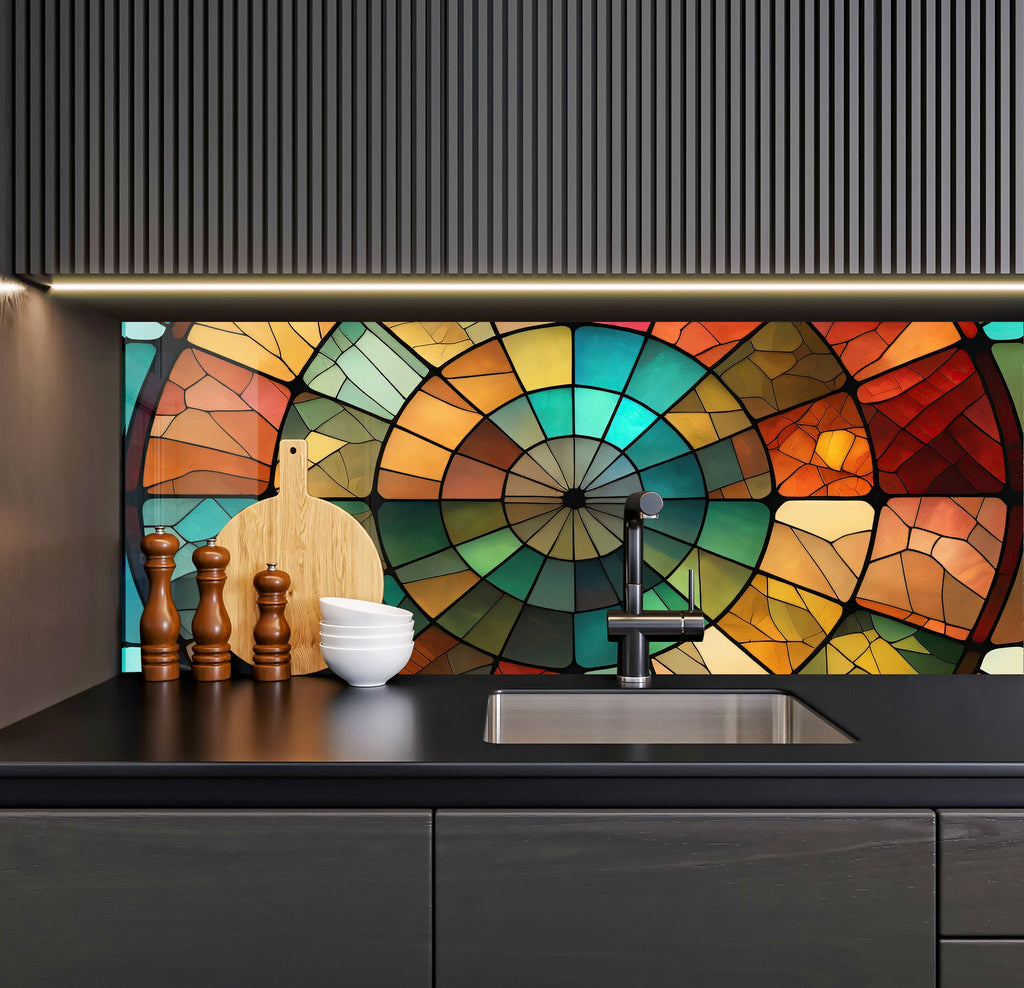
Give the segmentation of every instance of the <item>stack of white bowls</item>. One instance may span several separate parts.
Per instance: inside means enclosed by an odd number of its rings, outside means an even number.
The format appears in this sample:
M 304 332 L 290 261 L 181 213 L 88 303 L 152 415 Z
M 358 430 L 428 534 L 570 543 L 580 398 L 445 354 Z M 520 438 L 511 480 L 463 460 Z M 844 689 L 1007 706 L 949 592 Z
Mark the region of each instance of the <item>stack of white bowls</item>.
M 363 687 L 381 686 L 406 665 L 413 651 L 413 616 L 410 611 L 388 605 L 349 598 L 323 597 L 321 601 L 320 646 L 324 660 L 333 672 L 352 686 Z

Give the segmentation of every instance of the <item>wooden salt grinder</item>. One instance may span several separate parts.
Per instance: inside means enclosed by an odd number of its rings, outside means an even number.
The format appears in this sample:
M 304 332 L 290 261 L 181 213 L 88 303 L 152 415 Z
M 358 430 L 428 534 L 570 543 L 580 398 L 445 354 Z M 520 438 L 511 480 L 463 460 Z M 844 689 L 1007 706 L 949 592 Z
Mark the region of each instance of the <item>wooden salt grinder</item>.
M 223 587 L 226 580 L 226 568 L 230 560 L 230 552 L 225 548 L 216 546 L 216 539 L 208 539 L 205 546 L 197 547 L 192 556 L 196 568 L 199 591 L 199 602 L 192 624 L 193 635 L 195 642 L 193 650 L 193 677 L 199 681 L 217 681 L 229 679 L 231 674 L 229 638 L 231 634 L 231 624 L 223 599 Z
M 140 619 L 141 665 L 143 679 L 147 681 L 164 681 L 179 679 L 179 645 L 180 617 L 171 597 L 170 584 L 175 566 L 174 557 L 180 543 L 173 533 L 165 533 L 164 527 L 157 526 L 154 532 L 141 539 L 141 548 L 147 560 L 144 565 L 149 581 L 149 594 Z
M 253 655 L 253 676 L 256 681 L 269 682 L 289 679 L 291 675 L 290 644 L 290 627 L 284 616 L 287 594 L 291 581 L 287 573 L 277 570 L 276 563 L 268 563 L 267 569 L 257 574 L 252 581 L 257 593 L 257 606 L 259 614 L 253 633 L 254 640 Z

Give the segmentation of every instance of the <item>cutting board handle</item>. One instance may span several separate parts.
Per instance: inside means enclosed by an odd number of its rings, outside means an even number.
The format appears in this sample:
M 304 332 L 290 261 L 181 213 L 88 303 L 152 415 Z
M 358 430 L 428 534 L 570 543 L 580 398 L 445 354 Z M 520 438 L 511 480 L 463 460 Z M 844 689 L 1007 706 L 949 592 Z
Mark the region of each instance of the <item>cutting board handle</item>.
M 307 480 L 307 442 L 303 440 L 285 440 L 279 444 L 279 494 L 291 499 L 308 497 Z

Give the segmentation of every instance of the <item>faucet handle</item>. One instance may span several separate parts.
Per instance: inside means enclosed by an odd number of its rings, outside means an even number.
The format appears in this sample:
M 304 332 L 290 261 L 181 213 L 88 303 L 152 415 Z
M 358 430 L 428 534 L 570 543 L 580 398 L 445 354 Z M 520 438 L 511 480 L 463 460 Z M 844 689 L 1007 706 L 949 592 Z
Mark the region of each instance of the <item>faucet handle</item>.
M 696 599 L 695 580 L 695 571 L 691 568 L 688 572 L 688 592 L 689 610 L 695 611 L 700 609 L 699 603 Z

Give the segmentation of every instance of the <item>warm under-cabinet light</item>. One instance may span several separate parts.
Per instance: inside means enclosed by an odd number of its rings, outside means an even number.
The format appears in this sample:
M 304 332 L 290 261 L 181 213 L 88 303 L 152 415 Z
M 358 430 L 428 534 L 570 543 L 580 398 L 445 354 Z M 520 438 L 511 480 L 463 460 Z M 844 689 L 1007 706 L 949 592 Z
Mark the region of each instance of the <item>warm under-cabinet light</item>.
M 686 296 L 727 294 L 798 295 L 899 295 L 905 297 L 918 293 L 925 295 L 937 292 L 970 295 L 981 292 L 1024 298 L 1024 278 L 1011 277 L 911 278 L 881 276 L 872 278 L 820 279 L 735 278 L 727 276 L 700 279 L 626 278 L 519 277 L 495 278 L 393 276 L 385 278 L 282 280 L 255 278 L 212 279 L 196 278 L 127 279 L 123 278 L 55 279 L 50 287 L 52 292 L 82 294 L 155 294 L 178 293 L 220 295 L 228 294 L 275 295 L 353 294 L 412 295 L 440 294 L 472 296 L 513 293 L 540 296 L 578 292 L 592 298 L 636 293 Z

